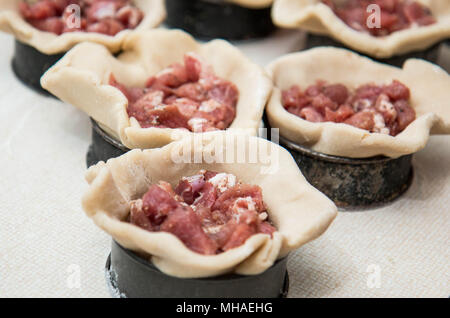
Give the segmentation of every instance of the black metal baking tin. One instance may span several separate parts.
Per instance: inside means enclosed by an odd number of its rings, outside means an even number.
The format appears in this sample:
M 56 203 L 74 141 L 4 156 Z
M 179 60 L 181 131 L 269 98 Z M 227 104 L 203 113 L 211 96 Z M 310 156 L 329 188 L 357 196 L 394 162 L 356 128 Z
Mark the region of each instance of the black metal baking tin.
M 382 63 L 388 64 L 393 66 L 402 67 L 405 61 L 411 58 L 416 58 L 423 59 L 435 64 L 438 64 L 439 52 L 441 46 L 445 41 L 437 43 L 427 49 L 420 51 L 413 52 L 388 58 L 375 58 L 367 54 L 359 52 L 358 53 L 366 56 L 372 59 Z M 344 44 L 337 41 L 327 36 L 313 34 L 309 33 L 306 38 L 305 43 L 305 49 L 310 49 L 315 47 L 326 46 L 331 46 L 341 48 L 343 48 L 357 52 L 357 50 L 348 47 Z
M 93 119 L 91 119 L 92 125 L 92 141 L 87 153 L 86 158 L 86 162 L 88 167 L 96 164 L 100 161 L 106 162 L 108 159 L 115 158 L 122 155 L 130 150 L 122 144 L 111 137 L 103 130 L 100 127 Z
M 413 176 L 412 155 L 408 155 L 397 158 L 390 158 L 381 156 L 364 159 L 347 158 L 323 154 L 292 142 L 280 136 L 280 144 L 290 151 L 306 179 L 316 188 L 333 200 L 338 207 L 349 210 L 356 209 L 376 207 L 394 200 L 406 191 L 411 184 Z
M 43 88 L 40 83 L 40 80 L 44 73 L 60 59 L 63 57 L 64 53 L 59 54 L 49 55 L 42 53 L 33 47 L 23 43 L 18 40 L 15 40 L 15 49 L 12 61 L 12 69 L 19 80 L 32 89 L 42 94 L 49 96 L 54 96 Z
M 289 282 L 287 270 L 287 257 L 277 261 L 274 265 L 261 274 L 252 276 L 246 276 L 234 274 L 230 274 L 209 278 L 188 279 L 175 277 L 164 274 L 151 263 L 130 250 L 126 249 L 113 240 L 110 254 L 105 267 L 107 284 L 114 296 L 132 298 L 278 298 L 288 296 Z
M 167 15 L 166 24 L 173 28 L 181 28 L 196 37 L 202 39 L 206 39 L 223 38 L 229 40 L 239 40 L 255 38 L 260 38 L 268 35 L 276 29 L 271 18 L 271 7 L 260 9 L 253 9 L 247 8 L 221 0 L 166 0 L 166 7 Z

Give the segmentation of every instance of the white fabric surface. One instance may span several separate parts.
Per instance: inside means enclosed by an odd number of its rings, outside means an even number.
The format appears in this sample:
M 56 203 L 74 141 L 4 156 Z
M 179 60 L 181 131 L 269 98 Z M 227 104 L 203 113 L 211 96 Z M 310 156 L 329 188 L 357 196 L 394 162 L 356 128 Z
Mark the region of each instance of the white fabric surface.
M 22 85 L 13 75 L 10 66 L 10 59 L 13 53 L 13 38 L 0 33 L 0 161 L 0 297 L 109 297 L 104 278 L 104 267 L 110 244 L 110 237 L 94 226 L 81 210 L 80 199 L 87 186 L 84 180 L 85 156 L 90 140 L 90 123 L 86 115 L 59 101 L 39 95 Z M 448 270 L 450 259 L 449 239 L 450 219 L 450 136 L 434 136 L 426 148 L 415 156 L 415 177 L 412 187 L 401 199 L 382 208 L 363 212 L 341 213 L 326 233 L 314 242 L 308 244 L 292 255 L 289 262 L 290 284 L 290 297 L 448 297 L 450 293 L 450 274 Z M 244 51 L 258 63 L 265 64 L 280 54 L 299 49 L 302 35 L 296 32 L 281 32 L 275 38 L 258 43 L 249 42 L 240 45 Z M 80 285 L 75 282 L 79 272 Z M 379 270 L 379 280 L 374 276 Z

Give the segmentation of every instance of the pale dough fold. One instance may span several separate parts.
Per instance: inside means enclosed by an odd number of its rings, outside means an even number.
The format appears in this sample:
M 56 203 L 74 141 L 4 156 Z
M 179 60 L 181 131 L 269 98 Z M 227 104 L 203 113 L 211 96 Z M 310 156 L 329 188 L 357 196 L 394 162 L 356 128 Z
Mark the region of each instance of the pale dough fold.
M 79 43 L 87 41 L 97 43 L 103 45 L 113 52 L 117 52 L 126 36 L 134 31 L 134 30 L 124 30 L 113 36 L 96 33 L 84 32 L 75 32 L 65 33 L 59 36 L 50 32 L 45 32 L 35 28 L 25 21 L 19 12 L 18 5 L 22 0 L 2 0 L 0 3 L 0 30 L 11 34 L 18 40 L 33 47 L 42 53 L 49 55 L 63 53 L 69 50 L 74 46 Z M 166 15 L 164 0 L 134 0 L 134 4 L 144 12 L 144 18 L 135 30 L 143 30 L 151 29 L 157 27 L 164 19 Z
M 127 117 L 128 99 L 116 88 L 109 85 L 109 77 L 112 72 L 118 81 L 129 86 L 143 86 L 148 78 L 175 62 L 183 62 L 183 55 L 188 52 L 196 52 L 209 64 L 213 66 L 216 75 L 234 83 L 239 88 L 239 97 L 236 116 L 229 129 L 245 129 L 244 133 L 255 135 L 260 124 L 265 106 L 272 88 L 271 81 L 263 69 L 248 59 L 235 47 L 223 40 L 216 40 L 203 44 L 198 43 L 189 34 L 176 30 L 157 30 L 136 32 L 125 37 L 123 44 L 123 53 L 117 58 L 101 45 L 90 43 L 84 43 L 76 46 L 70 51 L 44 75 L 41 81 L 42 86 L 60 99 L 77 107 L 93 118 L 113 137 L 130 149 L 138 148 L 143 149 L 161 147 L 179 138 L 194 133 L 181 129 L 159 128 L 141 128 L 136 119 Z
M 280 135 L 294 142 L 307 146 L 316 151 L 326 154 L 354 158 L 364 158 L 380 155 L 395 157 L 414 153 L 424 148 L 429 138 L 430 132 L 436 134 L 450 134 L 450 76 L 441 68 L 424 60 L 412 59 L 406 61 L 402 69 L 375 62 L 370 59 L 359 55 L 348 50 L 329 47 L 321 47 L 298 53 L 291 54 L 280 58 L 269 65 L 267 69 L 274 82 L 274 89 L 266 110 L 269 121 L 272 127 L 280 128 Z M 310 122 L 286 111 L 282 104 L 281 92 L 293 85 L 299 85 L 302 90 L 319 80 L 324 80 L 330 83 L 341 83 L 352 89 L 366 83 L 385 84 L 391 83 L 394 78 L 408 86 L 411 92 L 410 104 L 416 111 L 417 118 L 402 132 L 395 137 L 379 133 L 372 133 L 347 124 L 327 122 L 317 123 Z
M 326 230 L 337 214 L 337 208 L 327 197 L 309 184 L 303 176 L 290 154 L 278 145 L 257 137 L 220 132 L 214 132 L 207 135 L 193 135 L 159 149 L 141 150 L 135 149 L 120 157 L 99 163 L 87 170 L 86 179 L 90 185 L 82 201 L 85 212 L 97 225 L 108 233 L 123 246 L 137 252 L 145 253 L 158 269 L 169 275 L 186 278 L 215 276 L 231 272 L 248 275 L 259 274 L 271 266 L 276 260 L 285 256 L 291 251 L 316 238 Z M 269 217 L 277 229 L 272 238 L 265 234 L 258 234 L 251 237 L 241 246 L 216 255 L 202 255 L 189 250 L 175 235 L 165 232 L 149 232 L 127 222 L 127 218 L 130 212 L 130 201 L 140 198 L 147 191 L 149 186 L 163 180 L 175 186 L 182 177 L 195 174 L 201 169 L 235 174 L 241 182 L 258 185 L 262 188 L 263 198 L 267 206 Z M 203 158 L 200 163 L 181 163 L 178 154 L 183 154 L 193 158 Z M 258 160 L 251 160 L 250 155 L 255 154 L 254 149 L 258 149 L 259 154 Z M 223 159 L 229 154 L 235 160 L 220 160 L 218 154 L 223 154 Z M 236 159 L 243 153 L 247 154 L 245 160 Z
M 450 37 L 450 1 L 446 0 L 415 0 L 424 4 L 429 7 L 437 21 L 435 24 L 421 27 L 414 27 L 395 32 L 385 37 L 374 37 L 368 34 L 354 30 L 346 24 L 326 5 L 319 0 L 274 0 L 272 15 L 275 24 L 282 27 L 293 28 L 300 28 L 318 34 L 331 36 L 338 41 L 357 51 L 379 58 L 387 58 L 395 55 L 399 55 L 418 50 L 423 50 L 442 40 Z
M 266 8 L 271 6 L 274 0 L 225 0 L 228 2 L 239 5 L 245 7 L 255 9 L 261 9 Z

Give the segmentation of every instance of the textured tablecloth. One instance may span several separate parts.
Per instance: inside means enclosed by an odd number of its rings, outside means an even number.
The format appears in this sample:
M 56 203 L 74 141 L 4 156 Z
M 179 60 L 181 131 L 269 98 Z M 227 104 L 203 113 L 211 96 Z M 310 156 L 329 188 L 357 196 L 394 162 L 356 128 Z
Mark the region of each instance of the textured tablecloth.
M 13 75 L 10 66 L 10 59 L 13 53 L 13 38 L 0 33 L 0 297 L 109 297 L 104 278 L 104 268 L 110 245 L 110 237 L 97 228 L 82 212 L 80 199 L 87 186 L 84 180 L 86 150 L 90 142 L 90 123 L 87 116 L 69 105 L 37 94 L 22 85 Z M 341 213 L 323 236 L 292 254 L 289 261 L 290 285 L 290 297 L 448 297 L 450 293 L 450 256 L 449 241 L 450 219 L 450 136 L 433 136 L 427 147 L 414 157 L 415 175 L 413 185 L 402 198 L 383 208 L 362 212 Z M 257 62 L 263 65 L 279 55 L 300 48 L 302 35 L 297 32 L 281 32 L 271 39 L 256 43 L 250 42 L 241 45 L 242 49 Z

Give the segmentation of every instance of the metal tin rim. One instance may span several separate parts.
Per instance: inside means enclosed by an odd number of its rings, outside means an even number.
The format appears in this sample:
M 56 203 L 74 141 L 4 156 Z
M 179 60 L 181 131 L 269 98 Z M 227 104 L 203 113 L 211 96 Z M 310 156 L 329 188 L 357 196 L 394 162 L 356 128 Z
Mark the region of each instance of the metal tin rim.
M 95 120 L 91 118 L 91 120 L 93 127 L 98 134 L 106 141 L 110 144 L 119 149 L 126 152 L 130 151 L 130 149 L 126 147 L 121 143 L 117 141 L 113 138 L 108 135 L 98 124 Z
M 415 176 L 413 167 L 411 169 L 408 177 L 408 181 L 404 185 L 402 189 L 393 196 L 382 201 L 377 202 L 369 205 L 343 205 L 336 203 L 339 212 L 365 212 L 381 208 L 398 200 L 409 190 L 413 182 Z
M 324 161 L 332 162 L 336 163 L 353 165 L 372 164 L 382 163 L 388 161 L 393 160 L 393 158 L 383 156 L 379 156 L 367 158 L 351 158 L 329 155 L 319 152 L 313 150 L 307 147 L 300 145 L 289 140 L 279 135 L 280 144 L 285 146 L 292 150 L 299 152 Z
M 201 0 L 201 1 L 214 4 L 217 5 L 235 6 L 239 6 L 241 5 L 230 3 L 231 2 L 227 2 L 223 0 Z M 257 10 L 258 10 L 258 9 L 254 9 Z M 260 9 L 262 8 L 258 8 Z
M 111 268 L 111 254 L 109 254 L 106 261 L 105 266 L 105 279 L 108 291 L 112 297 L 118 298 L 117 294 L 113 293 L 113 290 L 118 290 L 120 296 L 120 290 L 116 287 L 112 281 L 112 277 L 108 274 Z M 289 292 L 290 284 L 290 280 L 288 271 L 286 271 L 285 279 L 284 282 L 283 286 L 283 290 L 279 297 L 280 298 L 287 298 Z
M 223 0 L 202 0 L 203 2 L 214 3 L 212 4 L 222 5 L 226 5 L 225 1 Z
M 146 260 L 138 255 L 132 251 L 123 247 L 123 246 L 116 241 L 115 242 L 119 248 L 127 254 L 132 260 L 141 264 L 153 270 L 159 271 L 152 263 Z M 240 275 L 236 274 L 227 274 L 219 276 L 202 278 L 193 278 L 189 280 L 213 280 L 211 281 L 226 280 L 228 281 L 233 280 L 242 280 L 249 276 Z M 289 256 L 286 256 L 281 259 L 278 259 L 274 264 L 274 265 L 284 260 L 284 259 Z
M 271 5 L 261 8 L 252 8 L 239 4 L 223 0 L 192 0 L 187 4 L 190 1 L 176 0 L 167 1 L 167 5 L 168 17 L 164 24 L 171 28 L 180 28 L 185 30 L 198 39 L 204 41 L 210 40 L 219 37 L 236 42 L 253 40 L 267 36 L 277 29 L 270 17 Z M 230 16 L 241 17 L 231 27 L 225 28 L 218 28 L 217 21 L 221 20 L 221 25 L 225 23 Z M 211 14 L 204 15 L 211 10 Z M 183 8 L 187 9 L 185 14 Z
M 226 0 L 200 0 L 200 1 L 213 4 L 216 5 L 227 6 L 231 6 L 242 7 L 240 5 L 225 1 Z M 258 10 L 262 8 L 257 8 L 259 9 L 255 9 L 253 10 Z M 180 1 L 184 1 L 186 0 L 182 0 Z M 270 7 L 269 5 L 268 7 Z
M 428 47 L 424 49 L 420 50 L 416 50 L 406 53 L 402 54 L 396 53 L 391 56 L 378 58 L 370 54 L 361 52 L 359 49 L 355 49 L 349 48 L 346 44 L 327 35 L 323 35 L 310 32 L 308 32 L 307 37 L 310 38 L 320 39 L 321 38 L 332 42 L 320 43 L 319 45 L 309 46 L 310 43 L 307 38 L 306 46 L 309 48 L 320 46 L 332 46 L 341 47 L 345 49 L 354 51 L 359 54 L 366 56 L 373 60 L 386 64 L 401 68 L 406 60 L 410 58 L 418 58 L 427 60 L 437 65 L 437 56 L 441 46 L 446 43 L 447 39 L 443 39 L 433 43 Z M 429 54 L 427 55 L 423 56 L 423 54 Z
M 35 68 L 28 66 L 27 68 L 27 72 L 23 73 L 21 65 L 25 59 L 23 55 L 25 51 L 32 56 L 27 56 L 26 61 L 32 61 L 33 66 L 43 67 L 41 64 L 44 57 L 46 63 L 50 62 L 49 66 L 54 64 L 66 53 L 64 52 L 50 54 L 46 54 L 41 52 L 33 46 L 25 43 L 14 38 L 14 52 L 11 61 L 11 68 L 15 76 L 21 83 L 37 92 L 37 93 L 55 98 L 58 98 L 52 94 L 41 86 L 39 80 L 42 75 L 48 68 L 43 68 L 39 74 L 35 74 L 36 67 Z

